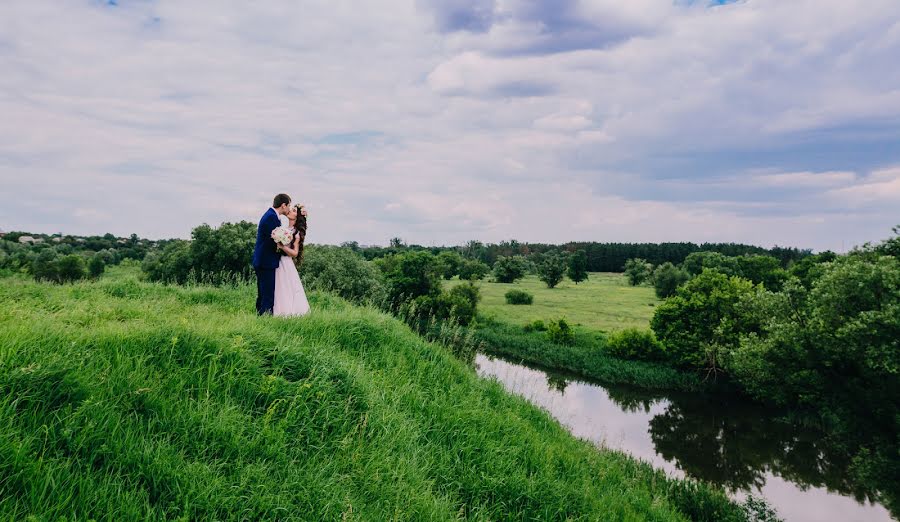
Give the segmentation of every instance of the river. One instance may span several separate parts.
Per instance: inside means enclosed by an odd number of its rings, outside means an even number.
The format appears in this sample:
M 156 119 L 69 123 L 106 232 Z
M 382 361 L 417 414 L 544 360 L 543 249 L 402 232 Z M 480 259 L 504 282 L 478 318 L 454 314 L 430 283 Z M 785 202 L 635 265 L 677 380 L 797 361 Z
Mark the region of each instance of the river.
M 820 444 L 820 432 L 770 418 L 766 411 L 754 405 L 728 403 L 716 398 L 693 394 L 662 393 L 586 382 L 580 378 L 529 367 L 478 353 L 475 363 L 480 376 L 496 378 L 506 389 L 523 397 L 552 414 L 577 437 L 620 450 L 678 477 L 690 476 L 721 485 L 735 498 L 742 499 L 749 493 L 764 497 L 786 522 L 889 522 L 894 519 L 883 506 L 869 501 L 866 493 L 846 482 L 846 456 L 828 453 Z

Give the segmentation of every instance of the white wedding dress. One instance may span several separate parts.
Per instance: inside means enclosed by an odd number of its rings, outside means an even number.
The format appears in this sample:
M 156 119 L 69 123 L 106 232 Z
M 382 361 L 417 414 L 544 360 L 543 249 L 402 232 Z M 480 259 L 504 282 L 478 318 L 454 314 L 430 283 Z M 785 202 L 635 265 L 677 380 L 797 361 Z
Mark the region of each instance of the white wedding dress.
M 280 258 L 280 263 L 275 272 L 275 286 L 273 316 L 302 316 L 309 312 L 310 307 L 296 266 L 292 257 L 285 255 Z M 279 216 L 283 226 L 288 227 L 287 216 Z

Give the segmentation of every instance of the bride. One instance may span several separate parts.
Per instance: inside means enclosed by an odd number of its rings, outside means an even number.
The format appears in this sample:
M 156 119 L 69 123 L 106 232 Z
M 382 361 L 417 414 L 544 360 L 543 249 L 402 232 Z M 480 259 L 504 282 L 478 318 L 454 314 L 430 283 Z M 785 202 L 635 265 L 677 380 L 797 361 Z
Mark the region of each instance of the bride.
M 300 204 L 290 208 L 288 214 L 279 216 L 283 226 L 290 228 L 294 231 L 293 242 L 287 246 L 278 245 L 283 254 L 280 259 L 280 263 L 275 272 L 275 286 L 273 316 L 296 316 L 305 315 L 310 309 L 301 280 L 294 261 L 298 257 L 302 260 L 303 245 L 306 231 L 306 211 Z

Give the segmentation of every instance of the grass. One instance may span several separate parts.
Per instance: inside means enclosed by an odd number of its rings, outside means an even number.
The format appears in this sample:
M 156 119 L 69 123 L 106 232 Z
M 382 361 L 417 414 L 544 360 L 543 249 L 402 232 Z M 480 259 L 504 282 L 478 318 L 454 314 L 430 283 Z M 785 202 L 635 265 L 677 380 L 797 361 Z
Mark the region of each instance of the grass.
M 479 307 L 481 313 L 503 323 L 521 325 L 539 319 L 543 320 L 564 317 L 571 323 L 590 330 L 608 332 L 633 327 L 647 329 L 655 307 L 660 303 L 651 287 L 645 286 L 631 287 L 623 274 L 607 273 L 591 273 L 588 280 L 577 285 L 567 279 L 551 290 L 533 274 L 515 283 L 510 284 L 486 282 L 480 284 L 482 297 Z M 524 290 L 534 295 L 534 303 L 530 305 L 508 305 L 504 296 L 510 289 Z M 447 284 L 459 284 L 455 280 Z
M 60 286 L 41 284 L 14 277 L 0 280 L 0 520 L 91 520 L 741 520 L 743 512 L 720 492 L 702 484 L 670 479 L 644 463 L 571 437 L 550 415 L 505 392 L 498 382 L 479 379 L 471 369 L 437 346 L 423 341 L 400 322 L 375 310 L 355 307 L 326 295 L 311 293 L 312 314 L 301 319 L 257 318 L 253 312 L 254 288 L 171 287 L 144 283 L 113 271 L 107 281 Z

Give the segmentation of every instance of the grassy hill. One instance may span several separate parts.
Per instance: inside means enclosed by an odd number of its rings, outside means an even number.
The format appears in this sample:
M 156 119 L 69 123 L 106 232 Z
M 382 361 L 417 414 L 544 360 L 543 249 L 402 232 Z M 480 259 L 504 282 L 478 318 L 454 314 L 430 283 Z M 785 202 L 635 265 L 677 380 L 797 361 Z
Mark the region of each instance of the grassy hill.
M 303 319 L 257 318 L 253 313 L 253 288 L 165 287 L 121 277 L 99 282 L 54 287 L 13 278 L 0 279 L 0 519 L 79 520 L 293 520 L 741 520 L 739 509 L 707 486 L 671 480 L 643 463 L 573 438 L 549 415 L 506 393 L 498 383 L 484 380 L 440 348 L 422 341 L 401 323 L 374 310 L 354 307 L 325 295 L 312 294 L 313 314 Z
M 480 285 L 482 298 L 478 309 L 484 316 L 493 316 L 497 321 L 519 326 L 538 319 L 543 320 L 564 317 L 572 323 L 591 330 L 613 331 L 631 327 L 648 328 L 656 305 L 661 302 L 655 295 L 653 288 L 648 286 L 631 287 L 623 274 L 603 273 L 591 273 L 588 280 L 577 285 L 567 278 L 555 288 L 550 289 L 533 274 L 515 283 L 484 283 Z M 530 305 L 508 305 L 504 296 L 510 289 L 524 290 L 534 295 L 534 303 Z M 452 280 L 449 285 L 460 284 Z

